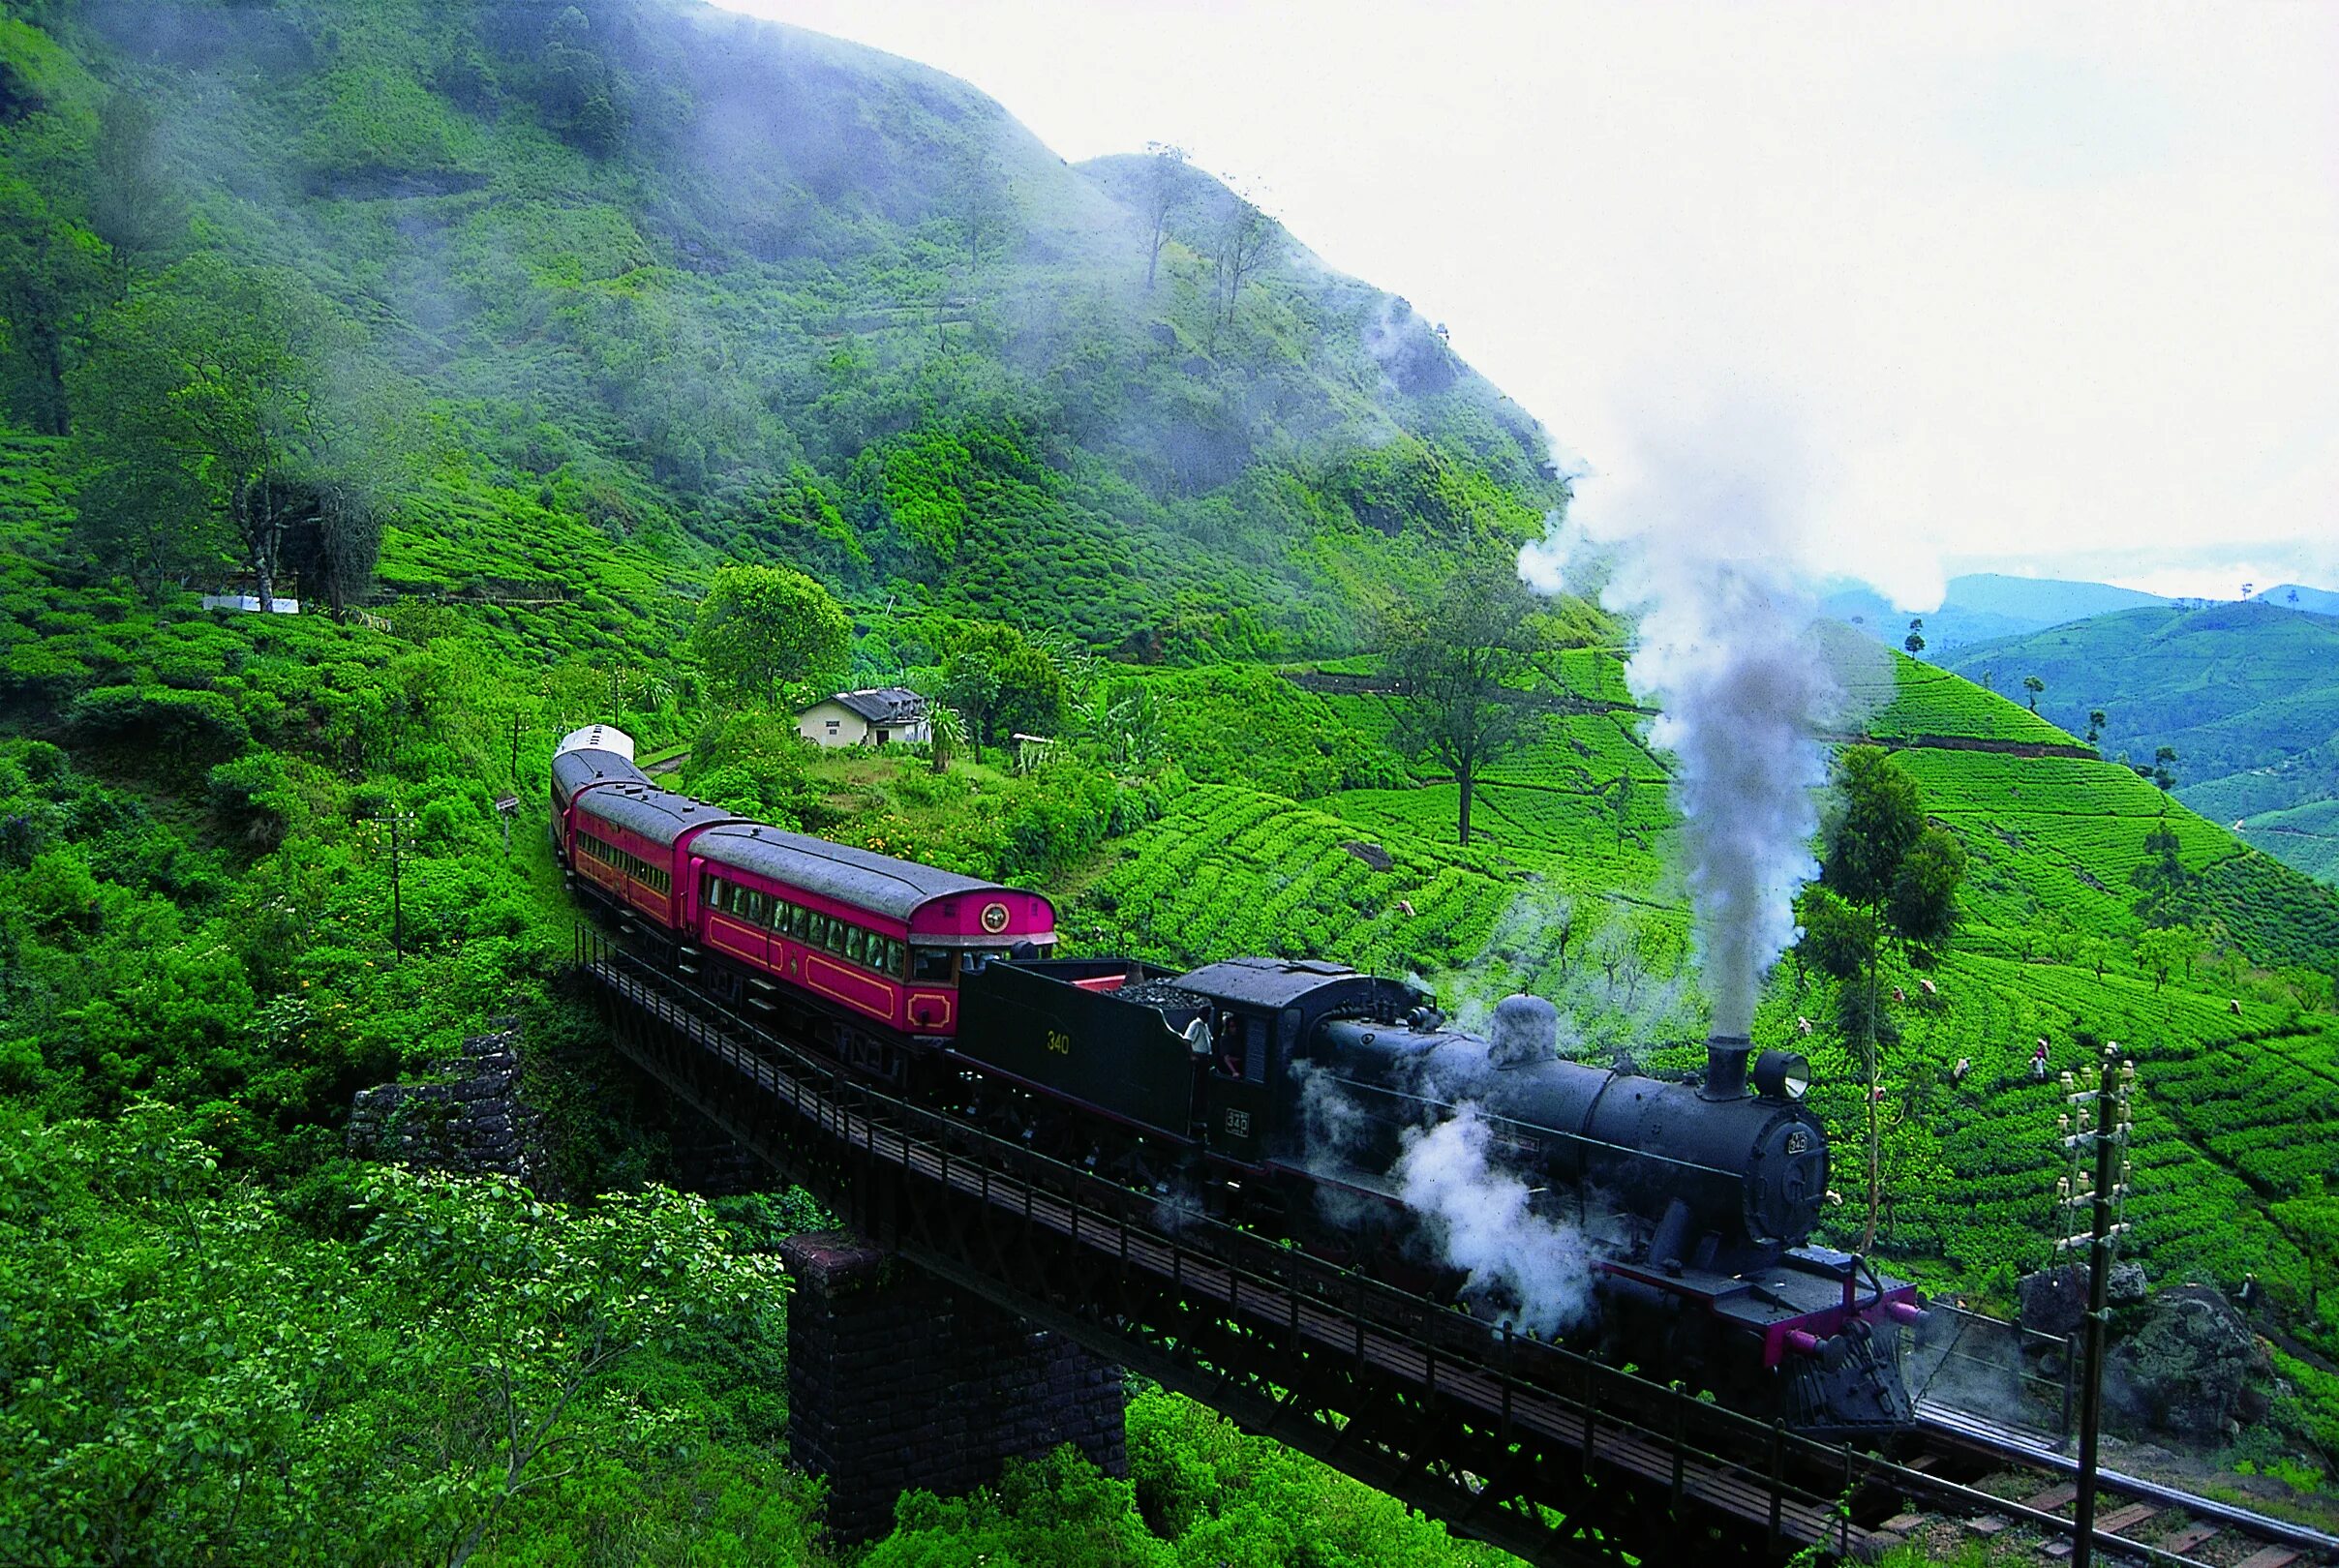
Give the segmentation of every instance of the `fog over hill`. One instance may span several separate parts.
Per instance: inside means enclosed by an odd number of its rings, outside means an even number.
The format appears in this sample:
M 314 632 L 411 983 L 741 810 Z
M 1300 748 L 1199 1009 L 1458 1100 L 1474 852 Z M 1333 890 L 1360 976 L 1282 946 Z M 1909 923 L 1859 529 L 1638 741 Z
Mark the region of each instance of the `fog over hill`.
M 94 223 L 166 289 L 189 258 L 211 255 L 280 274 L 342 337 L 342 394 L 397 411 L 376 429 L 428 432 L 394 491 L 383 573 L 394 588 L 558 576 L 560 550 L 523 549 L 476 522 L 526 496 L 559 528 L 574 521 L 695 573 L 718 555 L 798 562 L 850 592 L 905 592 L 944 608 L 1067 625 L 1099 648 L 1349 647 L 1373 604 L 1470 539 L 1526 537 L 1565 496 L 1536 423 L 1468 367 L 1402 300 L 1327 269 L 1269 218 L 1199 169 L 1140 153 L 1073 168 L 965 82 L 885 53 L 681 0 L 217 4 L 204 0 L 91 0 L 35 8 L 65 46 L 25 28 L 0 49 L 17 147 L 45 161 L 48 178 L 15 191 L 23 225 L 61 256 L 75 228 Z M 20 332 L 0 378 L 9 415 L 38 432 L 67 425 L 63 374 Z M 99 166 L 129 166 L 153 197 L 140 220 L 106 198 Z M 62 323 L 103 303 L 96 280 L 50 304 Z

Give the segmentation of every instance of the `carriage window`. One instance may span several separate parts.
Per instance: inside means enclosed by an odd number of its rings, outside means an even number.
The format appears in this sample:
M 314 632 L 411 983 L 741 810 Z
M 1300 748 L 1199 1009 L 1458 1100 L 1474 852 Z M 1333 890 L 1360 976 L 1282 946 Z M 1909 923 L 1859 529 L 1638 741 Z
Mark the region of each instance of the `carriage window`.
M 789 934 L 800 942 L 805 940 L 809 928 L 810 911 L 803 906 L 791 906 L 789 913 Z
M 847 929 L 844 947 L 844 955 L 849 961 L 859 964 L 865 961 L 866 936 L 863 930 L 857 927 Z
M 953 954 L 947 950 L 917 948 L 911 950 L 913 980 L 923 982 L 947 984 L 952 979 Z
M 898 941 L 888 941 L 888 972 L 897 979 L 905 979 L 907 975 L 907 950 L 904 944 Z

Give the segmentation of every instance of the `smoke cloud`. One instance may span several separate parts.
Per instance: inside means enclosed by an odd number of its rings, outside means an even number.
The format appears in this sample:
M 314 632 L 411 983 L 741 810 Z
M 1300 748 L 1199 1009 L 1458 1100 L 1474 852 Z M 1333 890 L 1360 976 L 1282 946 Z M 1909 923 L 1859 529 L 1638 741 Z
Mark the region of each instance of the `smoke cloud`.
M 1533 1212 L 1531 1191 L 1519 1177 L 1496 1167 L 1489 1159 L 1491 1131 L 1476 1106 L 1465 1102 L 1451 1119 L 1430 1129 L 1407 1129 L 1395 1172 L 1403 1201 L 1422 1219 L 1430 1240 L 1452 1267 L 1465 1272 L 1464 1299 L 1510 1317 L 1520 1328 L 1547 1339 L 1585 1320 L 1592 1309 L 1593 1254 L 1580 1231 Z
M 1625 671 L 1640 700 L 1658 709 L 1649 739 L 1675 760 L 1671 791 L 1683 823 L 1680 869 L 1691 900 L 1699 966 L 1717 1033 L 1747 1034 L 1764 977 L 1796 935 L 1793 899 L 1817 871 L 1810 845 L 1818 824 L 1815 792 L 1827 778 L 1822 728 L 1848 717 L 1845 691 L 1815 630 L 1816 604 L 1799 557 L 1807 480 L 1789 429 L 1757 411 L 1738 410 L 1692 425 L 1653 412 L 1636 469 L 1617 483 L 1586 476 L 1584 520 L 1555 520 L 1545 539 L 1521 552 L 1520 575 L 1539 592 L 1596 589 L 1605 608 L 1637 618 L 1640 640 Z

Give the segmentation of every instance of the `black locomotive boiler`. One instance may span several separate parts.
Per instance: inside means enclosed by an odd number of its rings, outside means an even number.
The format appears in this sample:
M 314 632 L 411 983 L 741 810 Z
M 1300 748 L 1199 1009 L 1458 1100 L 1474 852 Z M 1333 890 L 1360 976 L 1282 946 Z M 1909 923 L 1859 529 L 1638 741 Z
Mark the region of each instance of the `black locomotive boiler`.
M 1915 1287 L 1808 1240 L 1825 1199 L 1830 1156 L 1824 1128 L 1799 1101 L 1808 1074 L 1802 1058 L 1721 1037 L 1710 1041 L 1704 1080 L 1683 1084 L 1560 1060 L 1554 1010 L 1536 998 L 1510 998 L 1485 1037 L 1451 1030 L 1420 990 L 1329 963 L 1242 958 L 1171 977 L 1116 959 L 996 963 L 965 985 L 962 1029 L 952 1046 L 970 1111 L 1360 1267 L 1450 1292 L 1460 1283 L 1398 1183 L 1408 1139 L 1463 1115 L 1477 1119 L 1493 1167 L 1529 1188 L 1538 1214 L 1582 1242 L 1590 1313 L 1567 1336 L 1812 1434 L 1878 1436 L 1914 1419 L 1900 1366 L 1900 1330 L 1921 1316 Z M 1481 1315 L 1529 1319 L 1534 1303 L 1473 1299 Z

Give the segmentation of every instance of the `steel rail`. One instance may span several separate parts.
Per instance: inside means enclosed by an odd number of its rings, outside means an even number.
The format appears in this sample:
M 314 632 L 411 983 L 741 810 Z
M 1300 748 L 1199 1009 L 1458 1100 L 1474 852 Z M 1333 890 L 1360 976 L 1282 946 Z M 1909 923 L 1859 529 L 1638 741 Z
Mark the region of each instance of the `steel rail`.
M 2099 1480 L 2113 1491 L 2196 1515 L 2282 1545 L 2325 1553 L 2339 1553 L 2339 1536 L 2116 1470 L 2098 1467 Z M 2067 1475 L 2078 1473 L 2079 1462 L 1965 1411 L 1925 1400 L 1918 1404 L 1919 1424 L 1959 1443 Z M 2121 1550 L 2133 1549 L 2133 1544 L 2099 1535 L 2099 1539 Z

